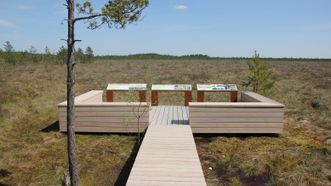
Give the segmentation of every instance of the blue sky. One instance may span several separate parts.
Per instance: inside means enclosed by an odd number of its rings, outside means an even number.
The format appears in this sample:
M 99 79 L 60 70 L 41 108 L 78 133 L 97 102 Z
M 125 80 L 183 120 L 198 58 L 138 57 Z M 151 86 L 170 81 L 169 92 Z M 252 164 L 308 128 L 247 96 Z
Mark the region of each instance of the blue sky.
M 252 56 L 256 49 L 263 57 L 290 57 L 331 58 L 331 0 L 212 0 L 206 0 L 202 1 L 194 0 L 151 0 L 150 5 L 144 12 L 140 21 L 129 26 L 124 30 L 109 29 L 106 25 L 99 29 L 93 31 L 86 29 L 86 24 L 80 22 L 76 29 L 76 38 L 84 40 L 75 47 L 91 46 L 97 54 L 113 54 L 118 55 L 140 53 L 156 53 L 177 55 L 194 54 L 198 53 L 213 56 L 235 57 L 246 56 Z M 1 0 L 0 13 L 0 48 L 7 39 L 14 45 L 15 49 L 20 50 L 28 49 L 31 45 L 35 46 L 39 51 L 43 51 L 46 45 L 56 52 L 60 46 L 66 44 L 59 39 L 66 37 L 66 24 L 61 24 L 66 17 L 66 10 L 63 4 L 65 0 Z M 95 3 L 96 11 L 106 0 L 91 1 Z

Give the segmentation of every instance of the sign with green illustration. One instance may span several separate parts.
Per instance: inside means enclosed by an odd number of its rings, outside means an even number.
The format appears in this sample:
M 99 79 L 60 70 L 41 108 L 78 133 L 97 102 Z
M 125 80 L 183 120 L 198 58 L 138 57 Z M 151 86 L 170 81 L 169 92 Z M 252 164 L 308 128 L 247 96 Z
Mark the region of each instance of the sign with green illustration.
M 200 91 L 238 91 L 237 85 L 235 84 L 197 84 L 197 90 Z
M 192 86 L 189 84 L 153 84 L 151 89 L 153 90 L 168 91 L 190 91 L 192 90 Z
M 113 84 L 108 84 L 107 89 L 108 90 L 146 90 L 147 88 L 147 84 L 141 84 L 131 83 L 127 84 L 123 83 L 111 83 Z

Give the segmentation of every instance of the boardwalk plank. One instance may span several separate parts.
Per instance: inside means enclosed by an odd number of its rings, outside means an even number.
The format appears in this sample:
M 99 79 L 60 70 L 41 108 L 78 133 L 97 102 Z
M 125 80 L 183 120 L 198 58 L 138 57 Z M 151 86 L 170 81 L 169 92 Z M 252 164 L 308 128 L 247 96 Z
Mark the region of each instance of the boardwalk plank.
M 178 107 L 174 107 L 174 112 L 173 110 L 174 114 L 173 117 L 172 124 L 178 124 L 179 122 L 178 109 Z
M 158 123 L 149 126 L 133 166 L 128 180 L 127 185 L 202 185 L 206 185 L 205 179 L 203 173 L 190 126 L 188 125 L 183 125 L 173 124 L 179 122 L 171 122 L 174 120 L 179 120 L 183 121 L 183 119 L 188 117 L 186 108 L 179 106 L 169 107 L 167 106 L 157 107 L 163 110 L 160 112 L 154 112 L 154 114 L 158 113 L 160 116 L 152 116 L 159 119 L 154 122 L 162 122 L 162 126 Z M 161 116 L 167 114 L 167 117 Z
M 188 107 L 182 106 L 170 106 L 165 105 L 161 106 L 158 106 L 152 107 L 152 110 L 149 115 L 150 115 L 150 124 L 153 125 L 187 125 L 189 124 L 188 117 Z

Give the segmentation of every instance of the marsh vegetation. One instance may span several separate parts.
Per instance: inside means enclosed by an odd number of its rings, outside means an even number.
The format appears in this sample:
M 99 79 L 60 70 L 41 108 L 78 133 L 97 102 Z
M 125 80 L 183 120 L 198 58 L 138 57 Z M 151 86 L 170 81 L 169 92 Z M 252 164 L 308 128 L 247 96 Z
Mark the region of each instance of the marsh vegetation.
M 331 134 L 331 61 L 287 60 L 271 60 L 267 62 L 271 69 L 275 82 L 269 96 L 285 105 L 285 125 L 284 134 L 278 137 L 270 136 L 225 135 L 211 136 L 195 136 L 197 148 L 207 182 L 212 185 L 331 185 L 331 159 L 325 151 L 326 146 L 324 142 Z M 0 82 L 0 183 L 4 185 L 60 185 L 63 178 L 63 172 L 67 170 L 66 135 L 57 131 L 58 122 L 57 104 L 66 99 L 66 66 L 61 64 L 40 64 L 9 65 L 2 69 Z M 182 59 L 162 60 L 158 59 L 154 60 L 143 59 L 139 60 L 105 60 L 99 59 L 93 63 L 77 65 L 76 76 L 76 95 L 83 93 L 92 89 L 105 89 L 108 82 L 139 83 L 236 83 L 241 90 L 247 89 L 242 84 L 246 79 L 248 74 L 247 59 L 202 59 L 196 60 Z M 110 185 L 116 183 L 122 170 L 129 158 L 134 146 L 136 138 L 134 134 L 130 135 L 110 134 L 77 134 L 77 151 L 79 166 L 79 171 L 82 185 Z M 174 93 L 160 96 L 160 104 L 183 104 L 182 95 Z M 218 101 L 227 100 L 227 95 L 213 94 L 206 94 L 206 100 Z M 116 94 L 115 100 L 125 100 L 128 96 Z M 197 98 L 193 92 L 193 101 Z M 151 99 L 149 94 L 146 99 Z

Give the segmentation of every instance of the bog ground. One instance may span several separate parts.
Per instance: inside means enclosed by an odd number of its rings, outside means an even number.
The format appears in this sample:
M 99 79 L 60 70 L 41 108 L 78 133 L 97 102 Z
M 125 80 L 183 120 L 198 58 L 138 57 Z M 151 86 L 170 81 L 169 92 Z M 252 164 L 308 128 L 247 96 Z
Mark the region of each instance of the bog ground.
M 269 96 L 285 105 L 285 133 L 279 137 L 269 136 L 229 135 L 207 136 L 195 136 L 199 155 L 204 170 L 204 174 L 209 185 L 331 185 L 331 157 L 326 154 L 324 141 L 331 136 L 331 62 L 301 61 L 267 61 L 273 72 L 276 84 Z M 57 124 L 57 104 L 65 100 L 66 92 L 66 67 L 62 65 L 50 65 L 30 65 L 10 67 L 0 75 L 0 185 L 61 185 L 64 170 L 67 170 L 66 136 L 58 131 Z M 241 84 L 245 80 L 247 72 L 247 66 L 244 60 L 140 60 L 115 60 L 113 61 L 98 61 L 92 64 L 78 64 L 76 70 L 76 93 L 79 94 L 94 89 L 105 89 L 108 82 L 129 83 L 235 83 L 239 85 L 239 89 L 244 90 Z M 80 176 L 82 185 L 103 185 L 122 184 L 127 174 L 126 170 L 130 165 L 135 142 L 135 135 L 101 134 L 77 134 L 77 145 Z M 178 94 L 161 94 L 160 99 L 160 104 L 183 104 L 182 96 Z M 206 94 L 206 100 L 220 101 L 227 100 L 226 95 Z M 124 101 L 125 95 L 116 95 L 115 99 Z M 197 99 L 193 91 L 193 100 Z

